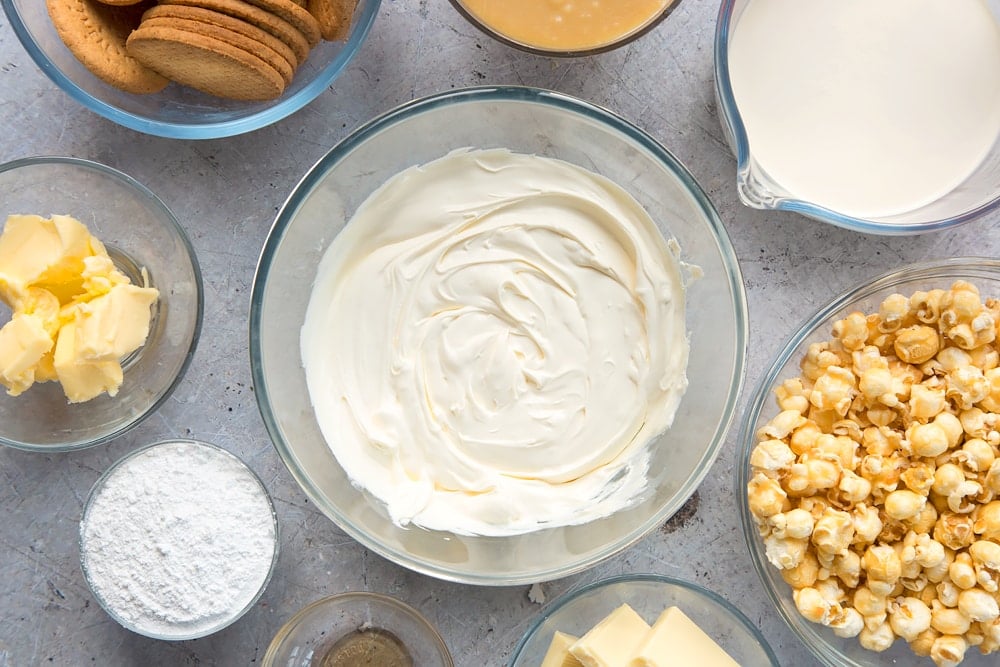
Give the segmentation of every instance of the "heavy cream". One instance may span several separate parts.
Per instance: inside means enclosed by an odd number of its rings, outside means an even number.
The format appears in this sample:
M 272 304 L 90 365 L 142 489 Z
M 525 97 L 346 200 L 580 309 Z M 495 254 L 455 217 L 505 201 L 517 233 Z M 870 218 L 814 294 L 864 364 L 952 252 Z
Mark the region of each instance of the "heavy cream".
M 870 218 L 909 212 L 936 200 L 959 186 L 983 161 L 1000 137 L 1000 26 L 984 0 L 751 0 L 736 20 L 728 61 L 734 97 L 747 132 L 752 157 L 775 182 L 796 197 L 851 216 Z
M 598 175 L 562 161 L 499 150 L 457 152 L 398 174 L 368 198 L 328 249 L 319 267 L 301 334 L 302 357 L 311 400 L 325 439 L 353 482 L 384 502 L 394 522 L 465 534 L 502 535 L 588 522 L 636 503 L 646 486 L 649 442 L 670 425 L 685 388 L 688 346 L 684 324 L 684 293 L 676 247 L 668 245 L 644 209 L 624 189 Z

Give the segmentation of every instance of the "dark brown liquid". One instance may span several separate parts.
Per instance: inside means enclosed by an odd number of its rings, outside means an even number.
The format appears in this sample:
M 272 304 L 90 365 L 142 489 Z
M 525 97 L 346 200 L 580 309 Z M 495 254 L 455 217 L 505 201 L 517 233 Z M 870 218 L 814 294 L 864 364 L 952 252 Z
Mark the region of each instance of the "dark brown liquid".
M 405 646 L 394 634 L 382 629 L 372 628 L 353 632 L 337 640 L 323 656 L 318 667 L 413 667 L 413 660 Z

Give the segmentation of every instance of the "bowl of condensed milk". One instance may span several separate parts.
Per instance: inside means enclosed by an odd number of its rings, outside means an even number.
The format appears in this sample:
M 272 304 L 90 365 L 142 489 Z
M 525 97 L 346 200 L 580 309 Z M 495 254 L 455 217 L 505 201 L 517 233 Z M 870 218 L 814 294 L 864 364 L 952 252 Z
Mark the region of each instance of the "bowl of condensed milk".
M 722 123 L 737 159 L 737 187 L 743 203 L 755 208 L 792 211 L 845 228 L 876 234 L 911 234 L 944 229 L 1000 210 L 1000 4 L 997 0 L 965 0 L 943 3 L 932 0 L 845 0 L 834 3 L 817 0 L 724 0 L 720 8 L 715 47 L 716 88 Z
M 455 90 L 417 100 L 377 118 L 337 145 L 307 173 L 278 214 L 260 258 L 251 299 L 250 348 L 258 405 L 278 453 L 315 506 L 362 544 L 398 564 L 442 579 L 487 585 L 510 585 L 558 578 L 612 556 L 661 524 L 690 497 L 722 448 L 743 374 L 747 322 L 742 280 L 729 238 L 706 195 L 680 163 L 649 135 L 609 111 L 559 93 L 520 87 Z
M 562 56 L 584 56 L 609 51 L 632 41 L 652 29 L 670 13 L 681 0 L 451 0 L 454 7 L 471 23 L 493 38 L 519 49 L 543 55 Z

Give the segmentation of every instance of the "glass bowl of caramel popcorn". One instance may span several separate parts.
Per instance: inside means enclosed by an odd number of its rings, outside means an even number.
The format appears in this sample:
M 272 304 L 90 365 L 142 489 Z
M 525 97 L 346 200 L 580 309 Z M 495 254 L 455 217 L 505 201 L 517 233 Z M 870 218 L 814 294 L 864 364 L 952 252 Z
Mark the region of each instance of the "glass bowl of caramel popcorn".
M 753 395 L 741 432 L 742 464 L 738 468 L 737 491 L 747 543 L 757 572 L 785 621 L 823 664 L 840 666 L 925 665 L 974 667 L 998 664 L 1000 644 L 1000 316 L 1000 260 L 981 258 L 957 258 L 905 267 L 848 291 L 811 317 L 787 343 Z

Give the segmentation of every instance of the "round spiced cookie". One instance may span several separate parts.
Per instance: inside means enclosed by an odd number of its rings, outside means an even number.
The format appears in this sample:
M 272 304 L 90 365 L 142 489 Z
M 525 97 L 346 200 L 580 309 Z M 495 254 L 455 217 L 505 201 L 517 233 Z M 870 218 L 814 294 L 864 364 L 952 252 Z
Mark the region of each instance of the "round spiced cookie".
M 278 52 L 262 43 L 247 37 L 241 33 L 210 24 L 197 21 L 165 17 L 159 18 L 154 18 L 143 19 L 140 28 L 161 27 L 176 29 L 217 39 L 247 52 L 258 57 L 276 70 L 281 75 L 285 85 L 292 81 L 294 74 L 294 66 Z
M 223 41 L 206 36 L 161 26 L 140 27 L 128 37 L 127 47 L 130 54 L 148 67 L 177 82 L 215 96 L 241 100 L 268 100 L 276 98 L 282 94 L 285 84 L 281 74 L 261 58 Z
M 303 7 L 290 0 L 244 0 L 287 21 L 301 31 L 311 46 L 315 46 L 321 39 L 320 27 L 313 15 Z
M 242 0 L 160 0 L 159 6 L 185 6 L 206 9 L 230 16 L 245 21 L 266 31 L 285 42 L 296 54 L 299 64 L 303 63 L 308 57 L 311 46 L 306 36 L 293 25 L 281 18 L 269 12 Z
M 327 41 L 334 41 L 345 38 L 349 31 L 354 10 L 356 6 L 356 0 L 307 0 L 306 8 L 319 24 L 322 38 Z
M 55 29 L 71 53 L 93 74 L 110 85 L 130 93 L 156 93 L 170 84 L 166 78 L 146 67 L 127 53 L 126 41 L 129 34 L 138 24 L 145 5 L 115 6 L 100 3 L 93 0 L 46 0 L 46 7 Z
M 188 21 L 196 21 L 238 33 L 263 45 L 277 52 L 295 69 L 300 64 L 299 55 L 288 44 L 272 34 L 246 21 L 215 11 L 198 7 L 193 7 L 181 5 L 164 5 L 160 4 L 149 9 L 143 14 L 142 21 L 157 18 L 172 18 Z M 303 37 L 300 44 L 302 53 L 308 53 L 308 46 Z

